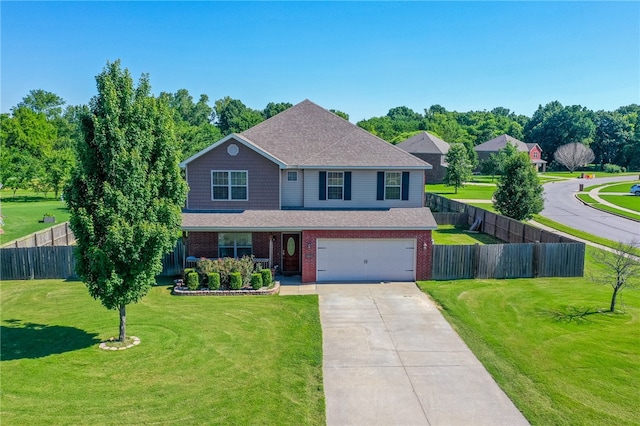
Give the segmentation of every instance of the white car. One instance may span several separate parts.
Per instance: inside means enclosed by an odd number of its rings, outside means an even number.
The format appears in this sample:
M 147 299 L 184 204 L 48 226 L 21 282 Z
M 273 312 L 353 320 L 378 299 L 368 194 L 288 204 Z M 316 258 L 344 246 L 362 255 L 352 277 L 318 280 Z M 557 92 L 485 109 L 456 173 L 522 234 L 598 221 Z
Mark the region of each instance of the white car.
M 637 196 L 640 196 L 640 184 L 635 184 L 631 186 L 630 191 L 632 193 Z

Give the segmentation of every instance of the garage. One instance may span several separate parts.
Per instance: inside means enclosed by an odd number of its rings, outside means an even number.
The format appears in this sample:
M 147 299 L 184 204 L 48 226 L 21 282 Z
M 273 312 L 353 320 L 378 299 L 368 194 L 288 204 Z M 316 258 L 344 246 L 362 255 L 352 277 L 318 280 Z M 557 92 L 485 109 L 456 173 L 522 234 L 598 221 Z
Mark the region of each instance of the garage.
M 318 282 L 338 281 L 367 281 L 371 282 L 390 281 L 415 281 L 416 247 L 416 239 L 335 239 L 319 238 L 317 242 L 317 272 L 316 276 Z

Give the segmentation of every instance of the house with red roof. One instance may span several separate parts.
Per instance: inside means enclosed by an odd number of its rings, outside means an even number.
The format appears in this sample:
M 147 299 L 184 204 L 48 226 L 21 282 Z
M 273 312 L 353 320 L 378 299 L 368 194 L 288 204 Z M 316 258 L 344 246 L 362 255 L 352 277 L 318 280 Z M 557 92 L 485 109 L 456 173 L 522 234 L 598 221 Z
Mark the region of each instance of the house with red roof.
M 230 134 L 181 163 L 190 189 L 182 219 L 187 255 L 196 258 L 242 257 L 249 254 L 288 275 L 300 275 L 303 282 L 378 281 L 409 281 L 430 279 L 431 270 L 432 230 L 438 227 L 430 210 L 424 207 L 425 173 L 432 169 L 430 164 L 379 138 L 310 101 L 306 100 L 239 134 Z

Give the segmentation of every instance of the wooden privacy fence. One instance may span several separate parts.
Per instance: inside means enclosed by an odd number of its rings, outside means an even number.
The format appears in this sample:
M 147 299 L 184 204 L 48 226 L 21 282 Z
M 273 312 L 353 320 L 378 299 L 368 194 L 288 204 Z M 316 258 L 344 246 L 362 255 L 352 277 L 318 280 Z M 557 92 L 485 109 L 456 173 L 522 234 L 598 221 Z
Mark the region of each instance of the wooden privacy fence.
M 74 268 L 75 264 L 74 246 L 46 246 L 44 247 L 8 248 L 0 248 L 0 280 L 54 279 L 77 279 Z M 185 253 L 185 247 L 180 239 L 172 252 L 162 258 L 163 269 L 160 276 L 172 276 L 180 274 L 184 265 Z
M 75 236 L 67 221 L 63 223 L 29 235 L 29 236 L 16 240 L 15 240 L 3 245 L 2 248 L 22 248 L 33 247 L 56 246 L 67 246 L 75 243 Z
M 75 264 L 75 260 L 73 252 L 74 246 L 47 246 L 45 247 L 11 248 L 6 248 L 0 249 L 0 280 L 52 279 L 55 278 L 61 279 L 76 278 L 74 268 Z
M 473 206 L 452 200 L 430 193 L 426 193 L 426 206 L 432 209 L 434 218 L 438 224 L 453 224 L 459 226 L 471 226 L 476 220 L 481 219 L 479 231 L 493 236 L 505 242 L 512 243 L 574 243 L 581 244 L 580 242 L 564 236 L 543 230 L 528 224 Z
M 468 245 L 434 245 L 432 253 L 432 280 L 438 280 L 508 278 L 561 277 L 583 276 L 584 268 L 585 245 L 581 243 L 516 243 L 516 244 Z

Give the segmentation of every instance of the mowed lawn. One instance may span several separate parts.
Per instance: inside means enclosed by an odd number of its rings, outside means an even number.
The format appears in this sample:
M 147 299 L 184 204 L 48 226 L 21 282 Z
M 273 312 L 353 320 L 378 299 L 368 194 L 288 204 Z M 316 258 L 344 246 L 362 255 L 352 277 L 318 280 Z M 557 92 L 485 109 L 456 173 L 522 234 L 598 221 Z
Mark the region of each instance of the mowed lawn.
M 496 185 L 465 185 L 464 187 L 458 188 L 458 192 L 455 194 L 455 188 L 451 186 L 447 186 L 443 184 L 427 184 L 425 187 L 425 192 L 432 193 L 451 199 L 463 199 L 486 200 L 491 200 L 494 192 L 496 191 Z
M 596 285 L 588 276 L 598 269 L 589 265 L 585 278 L 542 278 L 534 279 L 435 281 L 419 282 L 420 287 L 440 305 L 445 316 L 514 402 L 532 424 L 549 425 L 639 425 L 637 392 L 640 386 L 640 291 L 624 290 L 619 307 L 624 313 L 597 313 L 578 318 L 575 313 L 608 308 L 611 292 L 610 287 Z M 587 262 L 591 262 L 590 252 L 594 249 L 588 248 Z
M 434 244 L 443 245 L 459 245 L 482 244 L 499 244 L 504 242 L 490 235 L 478 232 L 477 233 L 465 232 L 465 228 L 459 227 L 452 225 L 438 225 L 438 229 L 432 232 L 432 237 L 434 241 Z
M 118 334 L 118 317 L 116 311 L 108 311 L 89 296 L 83 283 L 58 280 L 40 281 L 4 281 L 0 283 L 2 342 L 0 364 L 2 376 L 0 415 L 3 424 L 47 425 L 54 424 L 247 424 L 325 424 L 322 378 L 322 341 L 317 296 L 223 297 L 172 297 L 168 286 L 156 286 L 142 301 L 127 308 L 127 333 L 141 338 L 141 345 L 122 351 L 105 351 L 98 348 L 98 342 Z
M 0 204 L 2 219 L 5 223 L 2 227 L 4 233 L 0 235 L 0 245 L 50 227 L 53 225 L 65 222 L 69 220 L 69 212 L 65 203 L 51 196 L 44 198 L 43 196 L 27 191 L 19 191 L 14 198 L 10 191 L 4 190 L 0 192 Z M 51 214 L 55 216 L 56 220 L 55 224 L 42 222 L 44 214 Z

